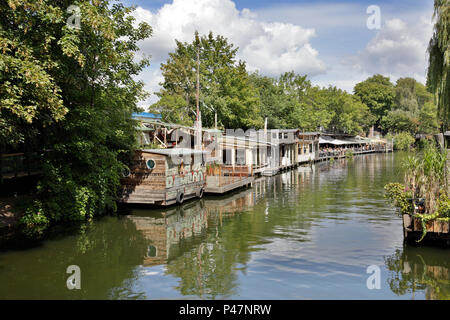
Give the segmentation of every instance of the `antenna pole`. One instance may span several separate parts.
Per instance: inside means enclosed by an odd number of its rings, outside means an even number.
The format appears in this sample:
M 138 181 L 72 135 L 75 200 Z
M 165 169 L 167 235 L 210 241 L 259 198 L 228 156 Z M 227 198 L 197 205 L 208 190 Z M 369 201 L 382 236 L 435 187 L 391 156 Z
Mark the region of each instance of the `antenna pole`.
M 197 77 L 196 94 L 196 114 L 197 118 L 196 119 L 198 123 L 199 119 L 199 47 L 197 47 Z

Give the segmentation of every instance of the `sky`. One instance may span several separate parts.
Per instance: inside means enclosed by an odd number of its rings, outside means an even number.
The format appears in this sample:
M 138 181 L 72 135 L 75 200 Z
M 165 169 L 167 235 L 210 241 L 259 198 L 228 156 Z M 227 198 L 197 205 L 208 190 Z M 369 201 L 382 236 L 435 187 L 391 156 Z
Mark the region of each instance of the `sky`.
M 276 77 L 284 72 L 293 71 L 302 75 L 306 74 L 313 84 L 327 87 L 332 85 L 352 93 L 355 84 L 377 73 L 389 76 L 394 83 L 399 77 L 412 77 L 425 84 L 428 55 L 427 48 L 433 29 L 433 0 L 358 0 L 335 1 L 325 0 L 285 0 L 279 1 L 257 0 L 122 0 L 127 5 L 135 5 L 136 9 L 133 14 L 138 22 L 145 21 L 153 27 L 153 36 L 139 43 L 140 54 L 151 55 L 151 65 L 138 76 L 151 96 L 140 104 L 144 108 L 159 99 L 154 95 L 163 79 L 160 70 L 161 63 L 166 61 L 169 53 L 175 49 L 175 40 L 192 42 L 195 30 L 202 34 L 212 33 L 224 36 L 238 48 L 237 58 L 246 61 L 248 71 L 257 71 L 261 74 Z

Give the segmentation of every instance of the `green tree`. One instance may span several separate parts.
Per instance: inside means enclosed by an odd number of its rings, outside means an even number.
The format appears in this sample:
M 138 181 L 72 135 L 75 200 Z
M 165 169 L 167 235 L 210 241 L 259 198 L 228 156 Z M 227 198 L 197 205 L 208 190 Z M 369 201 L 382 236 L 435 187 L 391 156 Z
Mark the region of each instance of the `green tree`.
M 397 80 L 395 88 L 395 101 L 394 108 L 387 113 L 381 120 L 381 127 L 386 131 L 394 133 L 405 131 L 412 134 L 419 133 L 427 133 L 429 134 L 436 133 L 438 127 L 436 107 L 433 102 L 433 97 L 431 93 L 427 91 L 426 87 L 412 78 L 401 78 Z
M 429 55 L 429 65 L 427 77 L 427 83 L 433 93 L 435 94 L 440 118 L 444 125 L 444 129 L 447 130 L 450 122 L 450 37 L 450 0 L 435 0 L 434 5 L 434 18 L 436 22 L 434 26 L 434 33 L 430 41 L 428 49 Z
M 131 8 L 105 1 L 76 1 L 80 11 L 80 28 L 73 28 L 66 23 L 69 16 L 66 11 L 72 1 L 11 1 L 1 3 L 0 33 L 3 47 L 0 66 L 6 73 L 2 72 L 0 83 L 2 92 L 15 88 L 1 98 L 2 121 L 6 121 L 11 128 L 18 130 L 17 138 L 3 135 L 2 140 L 11 146 L 17 141 L 29 142 L 25 133 L 28 129 L 34 133 L 30 139 L 37 140 L 41 150 L 48 150 L 44 153 L 42 178 L 38 186 L 38 199 L 21 221 L 30 228 L 55 222 L 82 220 L 115 208 L 115 204 L 121 171 L 135 141 L 135 125 L 130 113 L 137 111 L 136 103 L 144 97 L 143 83 L 134 81 L 134 77 L 148 64 L 148 58 L 136 63 L 133 56 L 138 49 L 137 42 L 148 37 L 152 33 L 149 25 L 142 23 L 135 27 Z
M 408 132 L 398 132 L 394 137 L 394 149 L 399 150 L 405 151 L 409 151 L 414 143 L 415 142 L 415 138 Z
M 375 120 L 375 117 L 370 112 L 367 106 L 361 102 L 360 98 L 357 96 L 346 93 L 346 92 L 335 87 L 329 87 L 328 89 L 324 89 L 327 97 L 328 110 L 334 115 L 328 127 L 328 131 L 352 134 L 361 134 L 368 130 Z
M 375 125 L 380 128 L 381 119 L 392 109 L 395 95 L 394 86 L 390 81 L 390 78 L 377 74 L 355 85 L 354 90 L 354 94 L 358 96 L 364 104 L 368 106 L 371 112 L 376 118 Z
M 203 126 L 212 126 L 214 122 L 214 115 L 217 111 L 219 125 L 228 128 L 260 128 L 264 124 L 260 112 L 260 104 L 256 90 L 252 85 L 244 62 L 235 60 L 237 49 L 225 38 L 219 35 L 215 37 L 211 32 L 206 36 L 201 36 L 196 32 L 195 37 L 192 43 L 183 43 L 176 41 L 176 50 L 169 54 L 169 59 L 160 67 L 165 80 L 161 83 L 162 89 L 157 94 L 161 99 L 150 108 L 162 112 L 163 119 L 191 125 L 195 116 L 196 104 L 196 92 L 197 52 L 199 56 L 200 66 L 199 70 L 200 78 L 200 109 L 202 113 Z M 181 104 L 180 97 L 184 99 L 185 103 Z M 172 114 L 172 117 L 163 117 L 167 114 Z M 171 110 L 175 111 L 174 116 Z
M 418 119 L 410 112 L 405 110 L 399 109 L 389 111 L 381 120 L 381 125 L 384 130 L 388 132 L 394 133 L 405 132 L 412 134 L 416 133 L 418 131 L 419 123 Z

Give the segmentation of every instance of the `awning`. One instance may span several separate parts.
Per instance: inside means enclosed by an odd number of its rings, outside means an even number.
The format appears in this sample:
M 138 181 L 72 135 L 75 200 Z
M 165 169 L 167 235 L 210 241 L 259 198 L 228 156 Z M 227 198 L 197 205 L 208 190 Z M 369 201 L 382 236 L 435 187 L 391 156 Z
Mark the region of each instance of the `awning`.
M 319 140 L 319 144 L 324 144 L 341 145 L 345 145 L 349 143 L 347 142 L 342 140 L 336 139 L 327 139 L 320 137 Z

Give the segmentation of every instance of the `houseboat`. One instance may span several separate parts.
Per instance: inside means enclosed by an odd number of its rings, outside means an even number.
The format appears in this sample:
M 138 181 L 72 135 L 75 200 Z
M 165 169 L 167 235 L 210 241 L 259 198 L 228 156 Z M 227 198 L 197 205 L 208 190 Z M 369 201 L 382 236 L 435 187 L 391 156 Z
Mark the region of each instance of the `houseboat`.
M 195 197 L 202 198 L 206 183 L 206 174 L 204 160 L 204 151 L 184 148 L 170 148 L 168 149 L 144 149 L 136 151 L 133 159 L 130 168 L 125 171 L 121 180 L 122 190 L 120 201 L 124 203 L 167 205 L 178 203 L 180 204 L 189 199 Z

